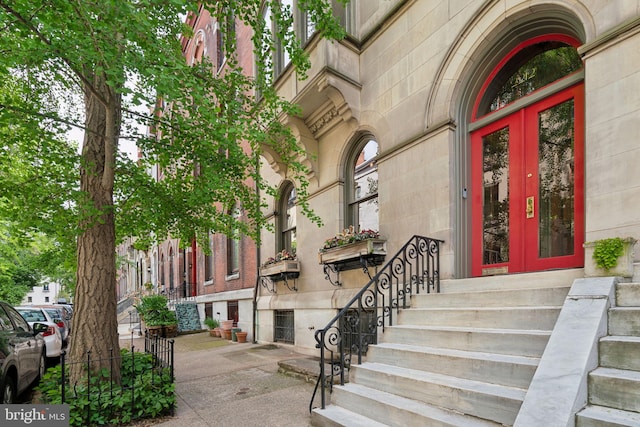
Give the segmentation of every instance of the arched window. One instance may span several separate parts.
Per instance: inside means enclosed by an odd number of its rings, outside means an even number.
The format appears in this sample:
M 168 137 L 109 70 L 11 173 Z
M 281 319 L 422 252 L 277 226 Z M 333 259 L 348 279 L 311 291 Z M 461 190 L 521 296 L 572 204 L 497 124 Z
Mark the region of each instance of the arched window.
M 214 260 L 213 246 L 213 242 L 214 234 L 210 232 L 209 233 L 208 245 L 209 244 L 208 252 L 205 252 L 204 257 L 206 258 L 204 259 L 205 275 L 204 273 L 206 283 L 213 280 Z
M 161 281 L 160 286 L 164 292 L 166 285 L 166 281 L 165 264 L 165 260 L 164 253 L 162 253 L 160 259 L 160 275 L 161 275 L 160 279 Z
M 240 245 L 241 241 L 240 230 L 236 227 L 232 232 L 231 236 L 227 237 L 227 275 L 230 276 L 238 275 L 240 270 Z M 240 216 L 240 210 L 236 210 L 232 214 L 237 220 Z
M 285 250 L 295 255 L 297 249 L 296 242 L 296 190 L 293 184 L 289 182 L 283 187 L 283 189 L 279 203 L 279 234 L 280 238 L 278 251 Z
M 583 187 L 584 93 L 581 70 L 583 66 L 576 49 L 578 41 L 568 36 L 555 34 L 532 38 L 522 43 L 502 59 L 489 75 L 476 99 L 471 123 L 472 247 L 472 275 L 483 275 L 581 266 L 583 261 L 584 215 Z
M 364 135 L 357 140 L 347 162 L 346 179 L 346 192 L 347 208 L 344 227 L 353 225 L 359 230 L 379 230 L 378 184 L 377 159 L 379 152 L 378 142 L 370 135 Z

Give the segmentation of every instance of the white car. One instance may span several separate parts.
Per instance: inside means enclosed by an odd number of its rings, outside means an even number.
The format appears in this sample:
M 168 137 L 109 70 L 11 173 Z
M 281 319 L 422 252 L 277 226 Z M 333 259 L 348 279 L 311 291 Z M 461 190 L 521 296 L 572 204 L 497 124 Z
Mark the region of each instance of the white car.
M 42 323 L 48 326 L 47 330 L 42 333 L 46 348 L 46 358 L 56 358 L 61 355 L 63 348 L 63 342 L 59 327 L 50 316 L 44 308 L 30 307 L 25 306 L 23 307 L 14 307 L 33 329 L 34 323 Z

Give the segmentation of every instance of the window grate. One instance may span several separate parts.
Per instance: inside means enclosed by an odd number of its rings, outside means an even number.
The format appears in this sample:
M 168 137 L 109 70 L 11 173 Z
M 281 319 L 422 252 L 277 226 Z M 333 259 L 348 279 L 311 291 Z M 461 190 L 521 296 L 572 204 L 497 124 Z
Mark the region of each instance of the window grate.
M 274 342 L 280 342 L 290 344 L 295 344 L 294 310 L 276 310 L 274 315 L 275 317 L 275 321 Z

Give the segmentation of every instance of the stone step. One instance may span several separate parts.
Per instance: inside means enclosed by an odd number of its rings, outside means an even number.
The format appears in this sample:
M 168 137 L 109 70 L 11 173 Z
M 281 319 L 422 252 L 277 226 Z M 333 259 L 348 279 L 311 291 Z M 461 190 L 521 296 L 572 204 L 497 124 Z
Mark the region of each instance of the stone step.
M 526 393 L 524 389 L 493 384 L 389 365 L 368 362 L 361 365 L 353 365 L 350 374 L 350 382 L 401 396 L 462 413 L 475 417 L 489 420 L 507 425 L 513 424 Z
M 398 325 L 447 326 L 489 328 L 546 330 L 549 331 L 553 329 L 560 311 L 561 307 L 550 306 L 552 307 L 511 307 L 471 308 L 414 308 L 403 310 L 398 314 Z
M 640 307 L 640 283 L 618 283 L 616 287 L 616 305 L 620 307 Z
M 610 408 L 640 412 L 640 372 L 600 367 L 589 373 L 588 390 L 589 388 L 589 403 L 593 405 L 606 406 Z
M 315 408 L 311 414 L 311 425 L 317 427 L 388 427 L 387 425 L 376 421 L 370 418 L 348 410 L 336 405 L 328 405 L 325 409 Z
M 640 336 L 640 307 L 614 307 L 609 310 L 609 316 L 608 325 L 609 335 L 634 336 Z
M 497 353 L 531 357 L 540 357 L 545 350 L 551 331 L 505 329 L 463 327 L 429 326 L 420 326 L 407 325 L 403 326 L 395 326 L 386 328 L 380 339 L 380 343 L 417 344 L 422 344 L 440 348 Z
M 640 413 L 620 410 L 594 405 L 589 405 L 577 414 L 576 421 L 576 427 L 636 427 L 640 426 Z
M 640 337 L 630 336 L 608 336 L 601 339 L 599 345 L 600 366 L 621 369 L 640 371 Z M 631 356 L 636 354 L 636 358 Z
M 455 293 L 427 294 L 421 294 L 412 296 L 411 303 L 411 308 L 446 307 L 506 307 L 551 306 L 562 306 L 571 287 L 564 286 L 562 287 L 519 289 L 475 291 Z
M 539 362 L 537 358 L 495 354 L 490 353 L 465 351 L 403 344 L 390 344 L 385 343 L 369 347 L 367 358 L 368 362 L 384 364 L 453 376 L 472 380 L 488 382 L 513 387 L 528 388 Z
M 357 414 L 364 414 L 385 425 L 396 426 L 428 426 L 493 427 L 501 425 L 493 422 L 465 415 L 421 402 L 372 388 L 350 383 L 343 386 L 335 387 L 332 396 L 345 409 Z
M 441 293 L 464 292 L 486 290 L 500 290 L 530 288 L 565 287 L 576 279 L 584 277 L 584 269 L 579 268 L 577 269 L 571 269 L 529 273 L 469 278 L 465 279 L 453 279 L 441 280 Z

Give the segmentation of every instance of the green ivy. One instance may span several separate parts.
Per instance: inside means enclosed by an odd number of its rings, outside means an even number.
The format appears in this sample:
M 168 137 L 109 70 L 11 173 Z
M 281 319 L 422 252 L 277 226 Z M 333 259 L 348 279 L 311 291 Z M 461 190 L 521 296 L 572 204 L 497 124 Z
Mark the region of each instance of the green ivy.
M 616 266 L 618 258 L 623 255 L 624 251 L 623 240 L 618 237 L 614 238 L 609 238 L 596 241 L 593 254 L 593 258 L 598 267 L 607 271 Z
M 175 405 L 175 386 L 167 369 L 153 368 L 153 355 L 144 353 L 133 353 L 124 348 L 121 352 L 122 360 L 122 385 L 111 384 L 109 371 L 104 369 L 90 380 L 90 394 L 87 393 L 86 380 L 74 388 L 66 387 L 65 403 L 69 404 L 70 418 L 70 426 L 122 425 L 136 419 L 153 418 L 168 414 Z M 42 403 L 61 404 L 61 365 L 48 369 L 36 390 L 40 392 Z

